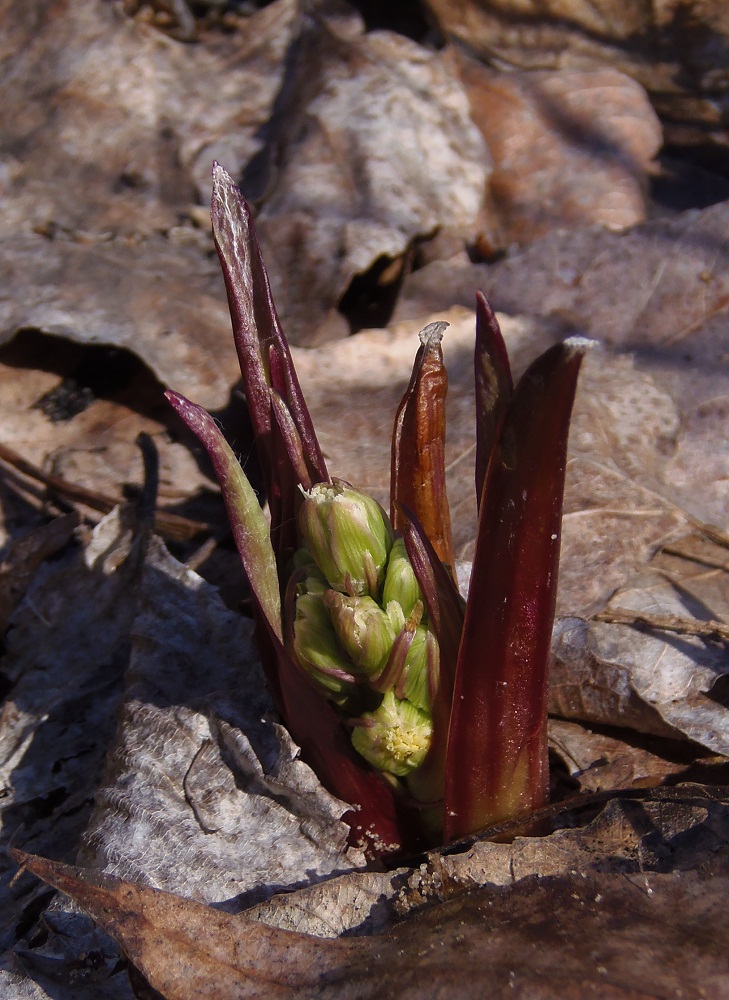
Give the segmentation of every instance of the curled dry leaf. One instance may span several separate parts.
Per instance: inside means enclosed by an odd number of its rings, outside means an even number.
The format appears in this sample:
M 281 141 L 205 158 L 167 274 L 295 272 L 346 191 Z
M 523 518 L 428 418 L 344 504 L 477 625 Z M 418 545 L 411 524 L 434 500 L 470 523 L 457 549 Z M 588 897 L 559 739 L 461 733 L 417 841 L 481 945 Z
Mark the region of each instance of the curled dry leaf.
M 726 105 L 728 89 L 719 51 L 724 53 L 729 37 L 729 20 L 724 4 L 707 4 L 699 0 L 688 0 L 684 3 L 627 4 L 620 0 L 457 0 L 425 0 L 428 7 L 445 35 L 459 40 L 484 59 L 523 69 L 583 69 L 601 66 L 613 67 L 635 78 L 649 91 L 670 128 L 669 137 L 674 142 L 704 143 L 708 132 L 719 144 L 725 142 L 726 132 L 720 109 Z
M 573 419 L 565 499 L 558 613 L 565 615 L 589 615 L 601 609 L 611 593 L 643 567 L 662 543 L 685 532 L 690 521 L 687 514 L 668 500 L 667 457 L 681 434 L 678 405 L 650 376 L 640 371 L 630 358 L 598 350 L 587 357 Z
M 525 243 L 558 227 L 568 228 L 594 223 L 619 231 L 645 220 L 648 177 L 662 141 L 660 125 L 644 90 L 629 77 L 612 69 L 515 72 L 504 75 L 462 55 L 457 62 L 471 105 L 471 113 L 484 136 L 494 163 L 488 183 L 504 246 Z
M 610 790 L 651 787 L 686 779 L 697 769 L 706 773 L 715 773 L 718 785 L 729 771 L 723 758 L 713 757 L 684 742 L 672 741 L 658 741 L 655 737 L 641 738 L 636 732 L 624 729 L 596 730 L 585 723 L 580 723 L 560 718 L 552 718 L 549 724 L 549 748 L 560 758 L 581 791 L 592 793 Z
M 121 501 L 125 485 L 137 485 L 143 477 L 141 454 L 135 439 L 143 432 L 151 436 L 159 452 L 160 504 L 165 507 L 187 497 L 194 488 L 210 490 L 210 483 L 185 444 L 172 439 L 168 432 L 169 412 L 162 396 L 162 387 L 138 359 L 111 348 L 85 348 L 62 339 L 45 337 L 33 331 L 25 331 L 12 343 L 0 349 L 0 408 L 3 412 L 0 470 L 3 488 L 20 509 L 15 514 L 13 502 L 3 501 L 0 534 L 10 538 L 27 526 L 28 502 L 39 512 L 48 498 L 64 500 L 79 506 L 86 516 L 92 511 L 107 513 Z M 166 517 L 166 530 L 189 529 L 188 538 L 206 527 L 172 515 Z
M 428 907 L 391 929 L 377 935 L 329 940 L 268 927 L 242 916 L 232 916 L 171 895 L 15 851 L 14 860 L 75 899 L 118 940 L 129 957 L 166 1000 L 192 1000 L 209 996 L 224 1000 L 249 996 L 367 998 L 385 995 L 470 997 L 486 989 L 494 997 L 580 998 L 586 995 L 632 1000 L 660 990 L 662 995 L 721 996 L 729 984 L 721 941 L 728 928 L 724 899 L 729 877 L 726 850 L 698 871 L 656 875 L 654 864 L 637 869 L 635 857 L 621 869 L 527 875 L 504 886 L 490 885 L 465 893 L 455 880 L 450 881 L 450 900 Z
M 234 359 L 229 357 L 230 325 L 219 268 L 207 256 L 208 247 L 175 242 L 156 233 L 134 244 L 116 240 L 98 243 L 46 239 L 31 233 L 0 242 L 0 265 L 10 290 L 0 304 L 0 340 L 7 343 L 18 331 L 30 328 L 85 344 L 107 344 L 134 352 L 164 384 L 173 381 L 215 410 L 224 406 L 238 374 Z
M 93 808 L 93 792 L 101 776 L 105 755 L 115 729 L 114 715 L 123 691 L 123 673 L 128 659 L 128 634 L 135 614 L 137 570 L 132 561 L 122 565 L 132 545 L 129 519 L 116 515 L 110 534 L 94 536 L 85 550 L 67 551 L 61 559 L 41 566 L 24 599 L 11 618 L 2 670 L 10 689 L 4 701 L 0 729 L 0 786 L 4 792 L 0 805 L 3 849 L 22 826 L 26 845 L 38 851 L 55 851 L 68 860 L 74 857 L 80 837 Z M 2 877 L 5 902 L 0 919 L 0 941 L 5 948 L 11 943 L 26 907 L 34 907 L 34 894 L 21 890 L 18 894 L 6 892 L 10 875 L 3 851 Z
M 175 891 L 184 886 L 187 892 L 207 902 L 270 896 L 274 888 L 320 877 L 362 860 L 346 853 L 346 826 L 338 821 L 346 807 L 324 791 L 309 768 L 297 759 L 298 752 L 286 733 L 271 720 L 271 706 L 252 641 L 250 621 L 225 608 L 213 589 L 168 556 L 160 545 L 152 545 L 144 570 L 132 632 L 132 643 L 117 733 L 85 838 L 84 856 L 98 867 Z
M 470 118 L 467 97 L 445 59 L 401 36 L 383 31 L 364 32 L 351 18 L 341 21 L 306 19 L 291 55 L 289 77 L 269 129 L 267 188 L 256 224 L 270 274 L 274 298 L 290 342 L 301 343 L 325 322 L 355 275 L 365 272 L 380 258 L 400 258 L 415 237 L 430 235 L 445 226 L 466 237 L 472 234 L 483 200 L 490 159 L 481 136 Z M 342 319 L 329 318 L 335 329 L 345 330 Z M 244 181 L 244 194 L 256 196 Z
M 653 474 L 640 481 L 703 521 L 725 526 L 729 509 L 729 454 L 716 443 L 729 438 L 729 417 L 726 406 L 726 359 L 729 349 L 725 311 L 729 294 L 729 249 L 726 238 L 729 205 L 722 203 L 707 209 L 682 213 L 675 218 L 652 221 L 621 236 L 591 229 L 547 236 L 508 260 L 469 276 L 472 284 L 479 278 L 496 307 L 511 312 L 560 317 L 577 329 L 605 341 L 609 348 L 633 352 L 637 369 L 651 376 L 654 383 L 672 398 L 679 433 L 662 433 L 656 458 L 668 457 L 659 481 Z M 620 417 L 626 427 L 636 407 L 646 410 L 636 395 Z
M 81 231 L 82 240 L 105 232 L 142 233 L 173 228 L 197 200 L 195 185 L 209 191 L 210 161 L 217 155 L 241 166 L 261 147 L 257 132 L 268 119 L 283 73 L 283 59 L 292 31 L 296 8 L 292 0 L 280 0 L 246 21 L 233 35 L 212 33 L 194 47 L 174 43 L 120 15 L 113 5 L 87 0 L 61 5 L 51 18 L 44 3 L 28 2 L 19 12 L 11 0 L 1 0 L 0 17 L 4 25 L 3 100 L 0 117 L 6 186 L 0 200 L 4 230 L 12 236 L 36 226 L 53 231 Z
M 271 708 L 251 640 L 251 623 L 225 608 L 213 588 L 169 557 L 157 542 L 142 560 L 131 529 L 117 510 L 98 526 L 87 549 L 42 567 L 24 603 L 15 613 L 2 668 L 13 689 L 5 701 L 0 738 L 3 846 L 23 824 L 25 844 L 72 859 L 82 843 L 82 857 L 99 867 L 234 908 L 361 863 L 361 857 L 346 850 L 347 827 L 339 821 L 345 807 L 325 792 L 284 731 L 270 719 Z M 3 948 L 12 943 L 19 922 L 38 910 L 37 891 L 23 882 L 8 893 L 0 927 Z M 50 949 L 73 942 L 97 956 L 103 950 L 72 913 L 54 913 Z M 5 889 L 9 875 L 5 864 L 2 875 Z
M 4 35 L 0 156 L 4 165 L 0 241 L 0 271 L 5 292 L 0 305 L 0 342 L 29 327 L 82 342 L 114 345 L 134 351 L 163 382 L 174 385 L 213 410 L 224 406 L 238 373 L 227 346 L 230 328 L 219 267 L 210 261 L 210 238 L 190 226 L 201 192 L 210 192 L 210 162 L 216 154 L 241 168 L 261 147 L 260 129 L 267 122 L 282 78 L 284 56 L 292 34 L 296 10 L 294 0 L 280 0 L 241 23 L 234 34 L 212 33 L 194 47 L 176 43 L 122 16 L 112 4 L 88 0 L 60 5 L 52 17 L 43 2 L 24 3 L 21 17 L 11 0 L 1 0 L 0 19 L 8 28 Z
M 616 592 L 605 607 L 605 617 L 619 611 L 633 612 L 640 620 L 636 625 L 566 619 L 557 624 L 554 649 L 556 659 L 550 703 L 552 712 L 611 725 L 629 725 L 642 732 L 685 737 L 717 754 L 729 756 L 729 709 L 725 701 L 729 671 L 725 643 L 690 634 L 690 624 L 694 619 L 729 619 L 729 573 L 713 566 L 681 575 L 675 570 L 668 575 L 661 567 L 662 557 Z M 710 606 L 702 599 L 701 586 L 704 577 L 710 577 Z M 665 618 L 678 624 L 675 629 L 651 628 L 651 619 L 663 623 Z M 689 628 L 682 633 L 679 620 L 688 619 Z

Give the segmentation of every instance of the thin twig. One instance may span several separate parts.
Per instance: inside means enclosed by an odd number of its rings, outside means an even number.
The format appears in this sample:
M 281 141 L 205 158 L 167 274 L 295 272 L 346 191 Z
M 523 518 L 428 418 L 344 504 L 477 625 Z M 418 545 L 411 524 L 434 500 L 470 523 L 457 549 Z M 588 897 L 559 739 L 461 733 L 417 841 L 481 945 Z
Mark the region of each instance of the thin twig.
M 104 514 L 108 513 L 121 502 L 119 498 L 72 483 L 56 475 L 47 473 L 4 444 L 0 443 L 0 460 L 30 479 L 43 484 L 48 490 L 69 502 L 78 504 Z M 195 521 L 169 512 L 157 511 L 155 518 L 155 529 L 163 538 L 179 541 L 186 541 L 201 533 L 209 533 L 214 530 L 214 526 L 204 522 Z
M 720 569 L 729 572 L 729 558 L 720 559 L 719 557 L 706 554 L 701 554 L 693 552 L 677 543 L 675 544 L 667 544 L 662 547 L 662 552 L 682 558 L 686 560 L 695 562 L 710 568 Z
M 595 615 L 593 620 L 619 624 L 636 625 L 667 631 L 717 640 L 725 642 L 729 641 L 729 625 L 715 620 L 702 621 L 675 615 L 657 615 L 645 612 L 639 612 L 618 608 L 610 611 L 604 611 Z

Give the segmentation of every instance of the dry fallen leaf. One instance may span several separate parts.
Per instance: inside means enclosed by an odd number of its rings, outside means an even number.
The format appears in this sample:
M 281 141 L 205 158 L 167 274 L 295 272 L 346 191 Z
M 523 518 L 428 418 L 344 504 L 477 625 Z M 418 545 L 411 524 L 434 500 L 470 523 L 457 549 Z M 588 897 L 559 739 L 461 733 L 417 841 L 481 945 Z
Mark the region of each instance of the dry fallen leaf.
M 9 495 L 38 507 L 47 499 L 78 503 L 86 515 L 90 510 L 108 512 L 123 499 L 125 487 L 136 488 L 144 477 L 142 458 L 137 439 L 141 432 L 149 435 L 159 454 L 159 502 L 162 508 L 176 505 L 188 499 L 195 487 L 213 497 L 211 483 L 186 445 L 169 434 L 170 412 L 160 385 L 136 357 L 113 348 L 85 348 L 61 339 L 27 331 L 0 350 L 0 406 L 3 415 L 0 445 L 0 475 Z M 0 518 L 0 536 L 11 537 L 26 524 L 6 503 Z M 166 524 L 172 529 L 185 525 L 168 514 Z M 190 533 L 201 531 L 206 525 L 189 523 Z
M 471 114 L 484 136 L 495 165 L 488 182 L 504 246 L 526 243 L 556 227 L 567 228 L 595 223 L 620 231 L 645 220 L 648 173 L 662 142 L 661 127 L 643 89 L 630 78 L 612 69 L 516 72 L 502 74 L 462 55 L 457 62 L 471 105 Z
M 720 145 L 726 141 L 726 126 L 721 113 L 729 100 L 724 55 L 729 33 L 729 16 L 725 4 L 688 0 L 682 3 L 663 0 L 651 4 L 627 3 L 622 0 L 434 0 L 424 0 L 445 36 L 460 40 L 483 59 L 523 69 L 590 68 L 605 65 L 632 76 L 652 94 L 668 128 L 670 142 L 705 143 L 708 134 Z
M 163 383 L 175 386 L 214 410 L 224 406 L 237 375 L 222 280 L 212 247 L 204 202 L 209 199 L 211 164 L 216 156 L 237 173 L 262 146 L 259 131 L 268 119 L 284 71 L 283 58 L 292 35 L 296 12 L 293 0 L 280 0 L 237 25 L 235 33 L 211 32 L 196 46 L 186 46 L 125 17 L 117 5 L 89 0 L 58 4 L 50 15 L 44 2 L 23 3 L 21 17 L 11 0 L 0 2 L 3 104 L 0 110 L 0 158 L 2 165 L 0 271 L 5 292 L 0 307 L 0 342 L 28 327 L 85 343 L 114 345 L 134 351 Z M 203 233 L 192 227 L 191 216 L 203 218 Z
M 143 560 L 131 526 L 116 510 L 96 528 L 88 546 L 41 568 L 22 605 L 14 613 L 2 669 L 9 688 L 0 729 L 0 767 L 2 846 L 22 827 L 24 844 L 72 858 L 84 843 L 84 857 L 117 872 L 233 907 L 265 898 L 277 889 L 310 882 L 361 863 L 361 857 L 346 852 L 346 827 L 339 820 L 345 808 L 325 792 L 286 734 L 269 716 L 270 705 L 251 638 L 251 622 L 225 608 L 212 587 L 169 557 L 156 542 Z M 7 894 L 0 927 L 3 948 L 11 944 L 26 913 L 38 910 L 38 893 L 26 884 Z M 54 913 L 52 940 L 66 943 L 88 934 L 74 913 Z
M 654 737 L 642 737 L 633 730 L 596 727 L 588 728 L 587 724 L 570 721 L 563 718 L 552 718 L 549 724 L 550 747 L 561 759 L 580 791 L 591 793 L 621 789 L 652 787 L 691 779 L 691 775 L 702 775 L 709 783 L 726 784 L 729 766 L 724 758 L 710 755 L 683 741 L 658 740 Z
M 93 244 L 64 239 L 50 240 L 34 233 L 0 241 L 0 266 L 10 289 L 0 304 L 0 340 L 6 342 L 21 330 L 32 329 L 85 344 L 104 344 L 133 351 L 164 385 L 173 383 L 212 409 L 222 408 L 238 375 L 234 352 L 230 350 L 230 324 L 219 266 L 209 255 L 209 248 L 155 234 L 133 243 L 117 239 Z
M 319 327 L 319 338 L 347 330 L 343 318 L 332 315 L 354 276 L 366 272 L 376 261 L 400 259 L 413 240 L 448 226 L 464 239 L 473 233 L 482 204 L 489 165 L 489 154 L 469 114 L 468 99 L 445 58 L 389 31 L 365 32 L 357 16 L 347 18 L 305 22 L 291 55 L 290 78 L 270 124 L 265 176 L 255 181 L 265 192 L 257 224 L 278 311 L 292 343 L 306 343 Z M 243 193 L 254 194 L 248 183 Z M 390 283 L 400 274 L 395 267 Z
M 269 927 L 242 916 L 229 915 L 171 895 L 15 851 L 14 860 L 74 898 L 116 939 L 153 988 L 168 1000 L 194 1000 L 211 995 L 221 1000 L 250 996 L 366 998 L 380 996 L 470 997 L 477 995 L 530 998 L 579 998 L 589 996 L 635 1000 L 649 995 L 724 996 L 729 985 L 722 940 L 728 929 L 724 899 L 729 879 L 727 847 L 697 872 L 664 875 L 631 869 L 525 876 L 508 886 L 485 886 L 468 892 L 451 881 L 450 900 L 421 908 L 414 916 L 375 936 L 329 940 Z
M 83 857 L 110 872 L 174 890 L 184 885 L 191 896 L 235 906 L 269 896 L 276 887 L 311 881 L 363 862 L 359 854 L 346 851 L 347 827 L 339 821 L 346 807 L 324 791 L 310 768 L 298 760 L 298 749 L 272 717 L 272 707 L 252 640 L 251 621 L 225 608 L 213 588 L 169 557 L 161 546 L 152 546 L 141 581 L 116 738 L 110 748 L 107 769 L 96 795 L 96 808 L 84 836 Z
M 5 187 L 1 196 L 3 233 L 11 238 L 34 227 L 85 234 L 94 241 L 104 233 L 146 233 L 173 228 L 197 201 L 196 185 L 208 190 L 212 158 L 227 159 L 230 169 L 240 169 L 261 146 L 257 131 L 268 119 L 281 80 L 284 53 L 290 40 L 296 8 L 292 0 L 280 0 L 243 23 L 234 34 L 212 33 L 196 46 L 185 46 L 125 17 L 116 4 L 84 0 L 59 4 L 49 11 L 45 3 L 32 0 L 18 9 L 12 0 L 1 0 L 3 102 L 0 114 Z
M 725 696 L 729 667 L 726 655 L 726 644 L 689 633 L 692 619 L 729 620 L 729 574 L 720 568 L 704 568 L 703 576 L 711 577 L 712 609 L 702 603 L 696 575 L 689 573 L 685 580 L 676 572 L 666 575 L 659 558 L 613 594 L 603 613 L 608 619 L 617 611 L 628 611 L 640 619 L 635 625 L 565 619 L 558 623 L 555 638 L 556 663 L 552 676 L 550 708 L 554 713 L 610 725 L 630 726 L 642 732 L 686 738 L 714 753 L 729 756 L 729 711 Z M 672 630 L 649 627 L 652 619 L 675 621 L 678 626 Z M 682 631 L 679 622 L 686 619 L 689 627 Z M 726 551 L 716 546 L 719 555 Z

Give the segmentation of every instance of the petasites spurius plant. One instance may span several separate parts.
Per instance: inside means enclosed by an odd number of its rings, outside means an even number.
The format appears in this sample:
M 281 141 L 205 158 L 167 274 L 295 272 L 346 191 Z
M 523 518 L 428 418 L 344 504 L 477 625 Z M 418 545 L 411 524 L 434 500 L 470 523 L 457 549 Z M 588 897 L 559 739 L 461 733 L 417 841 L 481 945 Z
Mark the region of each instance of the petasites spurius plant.
M 446 323 L 432 323 L 422 331 L 412 376 L 396 415 L 392 442 L 390 514 L 353 485 L 329 476 L 274 306 L 250 211 L 228 174 L 216 163 L 212 202 L 213 231 L 226 283 L 235 341 L 264 480 L 271 525 L 231 448 L 208 412 L 176 393 L 167 393 L 171 404 L 208 450 L 221 485 L 235 541 L 250 583 L 260 653 L 275 705 L 305 758 L 331 792 L 350 804 L 351 840 L 373 856 L 406 852 L 530 814 L 548 797 L 547 702 L 549 647 L 554 616 L 568 429 L 584 343 L 558 343 L 535 361 L 514 388 L 504 341 L 492 309 L 479 293 L 475 339 L 477 540 L 467 602 L 455 585 L 450 519 L 445 483 L 445 404 L 447 381 L 440 342 Z

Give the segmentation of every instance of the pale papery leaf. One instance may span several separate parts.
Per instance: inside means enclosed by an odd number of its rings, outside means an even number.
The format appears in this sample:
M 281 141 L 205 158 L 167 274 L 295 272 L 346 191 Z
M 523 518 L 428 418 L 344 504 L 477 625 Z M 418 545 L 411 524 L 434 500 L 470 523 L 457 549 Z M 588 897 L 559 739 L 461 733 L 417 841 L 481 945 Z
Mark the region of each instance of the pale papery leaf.
M 14 791 L 3 799 L 1 815 L 4 846 L 23 821 L 27 843 L 49 851 L 51 840 L 72 859 L 84 832 L 83 858 L 98 867 L 235 908 L 285 888 L 363 863 L 361 856 L 346 849 L 348 827 L 339 820 L 347 807 L 326 793 L 274 717 L 253 643 L 251 622 L 224 607 L 212 587 L 174 561 L 157 543 L 134 572 L 128 556 L 135 551 L 130 527 L 115 512 L 98 526 L 87 551 L 42 570 L 14 619 L 13 638 L 4 667 L 15 680 L 13 696 L 7 700 L 1 736 L 4 759 L 3 782 Z M 71 941 L 98 957 L 98 984 L 114 974 L 116 959 L 71 913 L 53 912 L 47 961 L 71 962 Z M 27 884 L 11 892 L 1 928 L 3 946 L 9 945 L 25 907 L 38 906 Z
M 44 852 L 53 841 L 61 855 L 71 859 L 93 808 L 93 791 L 103 772 L 104 757 L 115 731 L 115 713 L 123 693 L 123 673 L 127 663 L 129 629 L 136 613 L 138 569 L 130 564 L 120 570 L 133 547 L 129 516 L 117 512 L 83 549 L 41 567 L 22 602 L 12 616 L 2 668 L 13 689 L 4 702 L 0 731 L 1 783 L 8 791 L 0 807 L 3 849 L 22 823 L 28 845 Z M 3 949 L 11 943 L 21 912 L 33 899 L 6 893 L 10 875 L 6 862 L 3 866 L 3 895 L 7 898 L 0 925 L 0 943 Z
M 93 0 L 75 3 L 57 20 L 43 18 L 31 3 L 15 18 L 12 0 L 2 0 L 0 18 L 8 27 L 0 118 L 7 148 L 17 149 L 30 129 L 34 139 L 21 159 L 9 153 L 12 164 L 1 194 L 0 268 L 6 293 L 0 305 L 0 340 L 7 341 L 20 329 L 33 328 L 84 343 L 103 343 L 134 351 L 160 378 L 209 408 L 223 407 L 236 376 L 235 357 L 228 351 L 230 326 L 219 267 L 210 253 L 209 221 L 199 205 L 209 197 L 211 161 L 217 154 L 238 170 L 261 148 L 259 129 L 268 118 L 279 87 L 296 14 L 294 0 L 279 0 L 228 36 L 221 34 L 193 46 L 160 43 L 160 34 Z M 15 110 L 33 106 L 39 111 L 32 121 Z M 202 231 L 191 224 L 193 216 L 200 219 Z
M 633 352 L 636 368 L 649 376 L 658 388 L 672 398 L 679 433 L 669 433 L 657 449 L 650 471 L 663 454 L 669 458 L 660 482 L 650 475 L 644 485 L 659 491 L 703 521 L 726 525 L 729 506 L 729 456 L 715 444 L 729 436 L 729 425 L 723 400 L 726 390 L 725 360 L 729 344 L 725 319 L 728 289 L 729 259 L 726 237 L 729 204 L 724 202 L 699 211 L 686 211 L 672 218 L 654 220 L 620 237 L 592 229 L 545 237 L 511 259 L 477 275 L 497 308 L 540 315 L 559 315 L 574 328 L 603 340 L 616 352 Z M 626 430 L 633 414 L 626 409 L 619 420 Z M 629 405 L 641 404 L 637 394 Z
M 549 706 L 555 713 L 599 723 L 629 725 L 642 732 L 690 739 L 713 753 L 729 757 L 729 712 L 725 694 L 729 671 L 724 644 L 691 633 L 692 624 L 707 620 L 726 621 L 729 613 L 729 574 L 720 568 L 683 566 L 674 558 L 671 573 L 662 568 L 667 559 L 660 557 L 613 594 L 600 616 L 606 618 L 624 612 L 635 615 L 635 624 L 565 619 L 556 627 L 554 651 L 556 655 Z M 700 588 L 703 576 L 711 578 L 711 607 L 702 601 Z M 667 628 L 651 627 L 652 619 L 666 624 Z M 716 545 L 718 559 L 726 551 Z
M 290 58 L 288 83 L 272 120 L 262 203 L 257 225 L 282 323 L 294 344 L 314 335 L 322 339 L 346 333 L 346 323 L 334 310 L 355 276 L 366 272 L 381 258 L 401 259 L 413 240 L 446 226 L 465 240 L 475 232 L 489 169 L 489 152 L 470 117 L 467 98 L 445 57 L 390 31 L 365 31 L 357 15 L 336 19 L 323 10 L 323 25 L 315 19 L 305 20 Z
M 725 758 L 710 754 L 684 741 L 660 740 L 654 736 L 644 737 L 624 729 L 617 731 L 602 731 L 589 728 L 589 723 L 581 723 L 560 718 L 551 718 L 549 724 L 549 749 L 558 756 L 581 792 L 594 793 L 616 789 L 643 788 L 690 779 L 692 775 L 701 775 L 710 783 L 721 784 L 725 782 L 728 769 Z
M 575 830 L 581 808 L 558 803 L 548 811 L 555 833 L 537 838 L 517 836 L 512 843 L 498 843 L 489 839 L 469 838 L 457 850 L 431 851 L 415 867 L 397 869 L 388 873 L 356 872 L 285 895 L 278 895 L 245 911 L 247 916 L 274 926 L 318 936 L 333 937 L 355 928 L 360 934 L 377 931 L 429 904 L 439 903 L 485 884 L 508 886 L 528 876 L 574 874 L 576 868 L 583 875 L 599 871 L 627 874 L 643 871 L 661 872 L 697 867 L 725 843 L 727 835 L 727 789 L 711 789 L 688 784 L 672 788 L 632 789 L 622 797 L 614 792 L 586 799 L 582 815 L 597 803 L 608 802 L 595 818 Z M 604 744 L 596 740 L 592 754 L 604 749 Z M 591 735 L 586 733 L 583 752 L 587 753 Z
M 238 896 L 269 895 L 273 888 L 303 878 L 314 878 L 360 860 L 355 851 L 347 861 L 346 826 L 338 821 L 345 807 L 322 789 L 312 771 L 297 759 L 298 751 L 286 733 L 275 721 L 253 642 L 251 622 L 224 608 L 212 588 L 156 547 L 148 559 L 133 634 L 133 641 L 119 728 L 95 814 L 86 835 L 86 856 L 115 873 L 145 878 L 160 887 L 174 889 L 194 881 L 196 895 L 207 901 L 235 900 Z M 168 817 L 161 825 L 154 820 L 159 814 Z
M 669 124 L 668 140 L 693 143 L 706 141 L 707 132 L 721 142 L 724 130 L 710 104 L 716 93 L 716 50 L 727 45 L 729 26 L 723 5 L 707 5 L 698 0 L 687 0 L 687 4 L 627 5 L 620 0 L 498 0 L 465 0 L 455 4 L 445 0 L 425 0 L 428 8 L 444 35 L 463 44 L 483 61 L 522 70 L 564 69 L 584 72 L 586 68 L 614 67 L 633 77 L 648 90 Z
M 473 117 L 483 134 L 495 163 L 488 183 L 502 245 L 525 244 L 553 229 L 557 220 L 567 228 L 595 224 L 621 231 L 646 220 L 648 180 L 662 141 L 661 125 L 645 91 L 636 81 L 614 69 L 551 70 L 504 73 L 462 55 L 457 63 L 469 97 Z
M 104 242 L 115 234 L 150 234 L 179 226 L 180 214 L 195 208 L 196 187 L 210 195 L 210 165 L 215 154 L 240 168 L 262 147 L 257 131 L 268 119 L 284 72 L 283 58 L 293 33 L 297 5 L 291 0 L 280 0 L 240 25 L 234 36 L 218 33 L 193 46 L 168 43 L 155 31 L 91 0 L 75 2 L 58 20 L 38 18 L 33 4 L 27 7 L 23 17 L 12 17 L 13 0 L 2 0 L 0 18 L 7 27 L 8 62 L 4 83 L 6 99 L 0 113 L 6 143 L 15 144 L 32 128 L 34 141 L 21 162 L 16 160 L 3 193 L 2 225 L 7 236 L 39 227 L 58 231 L 67 252 L 86 239 L 96 243 L 91 252 L 104 253 Z M 37 114 L 32 121 L 18 119 L 14 110 L 42 99 L 55 109 L 52 115 Z M 117 260 L 132 247 L 116 244 L 111 259 Z M 90 292 L 98 284 L 98 275 L 91 269 L 87 286 Z M 81 315 L 83 303 L 78 295 L 76 316 Z M 169 307 L 175 296 L 164 294 Z M 62 50 L 62 62 L 52 55 Z

